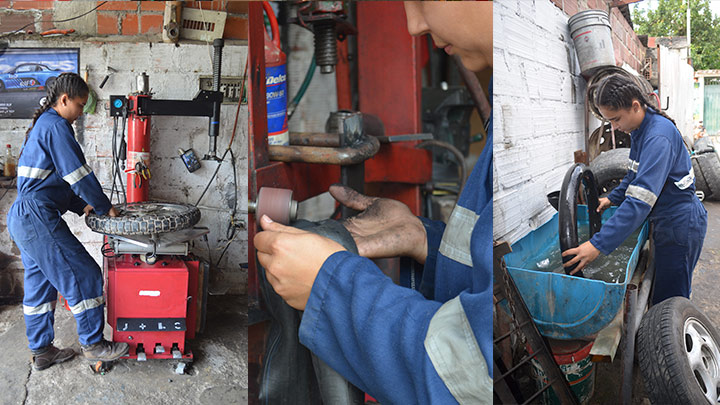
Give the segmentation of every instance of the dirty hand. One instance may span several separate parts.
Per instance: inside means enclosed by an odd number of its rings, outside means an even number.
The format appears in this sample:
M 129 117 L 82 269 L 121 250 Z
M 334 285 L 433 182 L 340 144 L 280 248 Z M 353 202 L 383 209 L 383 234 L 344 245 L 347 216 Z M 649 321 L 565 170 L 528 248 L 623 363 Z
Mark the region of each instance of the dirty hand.
M 570 255 L 575 255 L 575 257 L 562 265 L 565 267 L 569 267 L 579 262 L 578 266 L 569 274 L 572 275 L 580 271 L 588 264 L 596 259 L 600 253 L 600 251 L 592 245 L 590 241 L 588 241 L 575 248 L 568 249 L 561 253 L 563 257 Z
M 383 258 L 401 256 L 408 256 L 420 263 L 424 263 L 427 255 L 427 237 L 425 229 L 422 223 L 410 210 L 404 203 L 390 199 L 365 196 L 348 187 L 340 185 L 332 185 L 329 190 L 331 195 L 340 203 L 352 209 L 362 211 L 357 215 L 343 221 L 343 225 L 351 234 L 356 244 L 360 255 L 369 258 Z
M 612 202 L 606 197 L 601 197 L 603 198 L 599 198 L 599 204 L 597 209 L 597 213 L 598 212 L 602 213 L 605 209 L 609 208 L 612 204 Z
M 93 210 L 95 208 L 90 205 L 88 203 L 83 209 L 84 214 L 87 215 L 91 213 Z
M 115 207 L 111 207 L 111 208 L 108 213 L 109 216 L 111 217 L 115 217 L 119 216 L 119 214 Z
M 266 271 L 266 276 L 275 291 L 279 295 L 292 307 L 300 310 L 304 310 L 316 277 L 322 265 L 330 255 L 336 252 L 345 250 L 341 245 L 334 241 L 316 234 L 283 225 L 273 221 L 265 215 L 259 220 L 264 231 L 255 234 L 254 243 L 259 261 Z

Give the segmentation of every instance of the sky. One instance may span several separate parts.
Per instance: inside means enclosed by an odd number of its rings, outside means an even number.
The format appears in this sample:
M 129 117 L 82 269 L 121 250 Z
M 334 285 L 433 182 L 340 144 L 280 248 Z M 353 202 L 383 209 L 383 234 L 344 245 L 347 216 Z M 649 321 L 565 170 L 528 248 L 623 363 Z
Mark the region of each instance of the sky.
M 638 3 L 634 3 L 630 6 L 634 9 L 639 7 L 644 10 L 649 9 L 655 9 L 658 3 L 657 0 L 644 0 Z M 720 16 L 720 0 L 710 0 L 710 4 L 711 10 L 715 16 Z

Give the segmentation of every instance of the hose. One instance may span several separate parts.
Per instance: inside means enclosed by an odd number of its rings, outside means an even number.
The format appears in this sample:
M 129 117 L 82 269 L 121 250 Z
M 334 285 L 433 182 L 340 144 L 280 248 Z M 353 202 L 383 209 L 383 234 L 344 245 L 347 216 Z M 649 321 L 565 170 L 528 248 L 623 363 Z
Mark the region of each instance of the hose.
M 288 106 L 287 111 L 289 121 L 297 106 L 304 95 L 312 80 L 317 66 L 315 56 L 313 55 L 311 62 L 302 84 L 296 95 Z

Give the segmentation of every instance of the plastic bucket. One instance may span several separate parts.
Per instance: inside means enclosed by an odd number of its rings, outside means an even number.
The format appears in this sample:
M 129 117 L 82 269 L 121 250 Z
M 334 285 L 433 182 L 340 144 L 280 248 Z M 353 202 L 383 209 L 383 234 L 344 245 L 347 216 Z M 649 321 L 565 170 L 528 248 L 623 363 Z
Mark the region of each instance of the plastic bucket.
M 569 28 L 575 47 L 582 74 L 587 77 L 591 76 L 596 72 L 598 68 L 606 66 L 615 66 L 615 59 L 612 41 L 610 20 L 607 13 L 601 10 L 586 10 L 572 16 L 568 21 Z
M 592 396 L 594 391 L 595 371 L 595 364 L 591 362 L 590 351 L 594 342 L 590 342 L 574 340 L 575 341 L 550 341 L 554 359 L 558 364 L 580 404 L 587 404 Z M 544 371 L 536 359 L 531 359 L 532 370 L 538 389 L 540 389 L 546 385 L 548 381 Z M 547 389 L 543 394 L 543 404 L 561 404 L 553 389 Z

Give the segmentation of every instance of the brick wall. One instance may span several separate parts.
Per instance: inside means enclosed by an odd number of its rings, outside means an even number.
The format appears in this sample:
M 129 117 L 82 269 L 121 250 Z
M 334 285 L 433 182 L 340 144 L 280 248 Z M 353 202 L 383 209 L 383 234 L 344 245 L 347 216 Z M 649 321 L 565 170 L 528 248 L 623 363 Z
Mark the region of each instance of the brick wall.
M 54 24 L 46 21 L 69 18 L 83 13 L 104 2 L 35 1 L 13 0 L 0 2 L 0 31 L 5 32 L 16 30 L 30 23 L 37 22 L 25 29 L 37 32 L 55 28 L 75 28 L 79 34 L 90 35 L 160 35 L 162 28 L 165 1 L 109 1 L 87 16 L 72 22 Z M 247 39 L 247 13 L 248 3 L 240 1 L 211 1 L 195 2 L 185 1 L 183 7 L 217 11 L 224 11 L 228 13 L 223 37 L 227 39 Z

